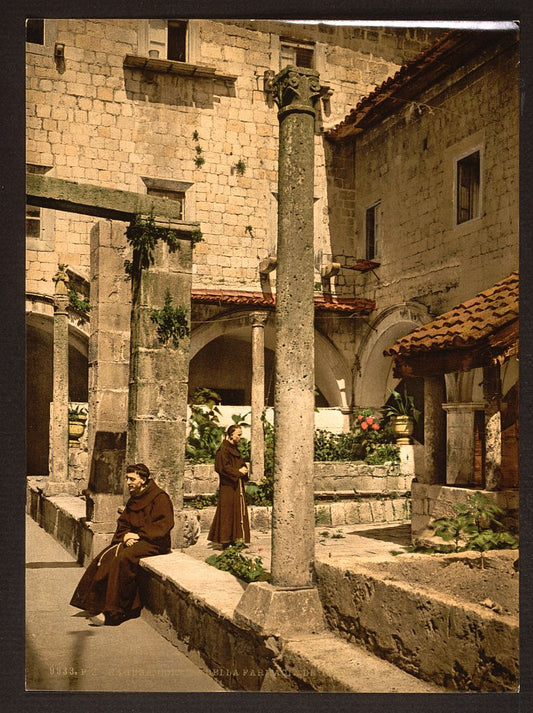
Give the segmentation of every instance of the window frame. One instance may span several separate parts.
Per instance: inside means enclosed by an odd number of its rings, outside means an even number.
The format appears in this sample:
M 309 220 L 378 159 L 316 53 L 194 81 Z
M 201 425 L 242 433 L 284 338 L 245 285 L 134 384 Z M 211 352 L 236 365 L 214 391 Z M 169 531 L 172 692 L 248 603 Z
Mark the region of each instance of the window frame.
M 382 255 L 382 201 L 380 199 L 373 202 L 365 208 L 364 224 L 365 228 L 365 259 L 370 261 L 381 259 Z M 372 242 L 373 250 L 371 255 L 369 239 L 369 215 L 372 211 L 373 217 L 373 229 Z
M 280 36 L 279 57 L 279 65 L 280 69 L 289 64 L 306 69 L 315 69 L 317 60 L 316 49 L 316 43 L 311 41 L 302 41 Z M 296 54 L 299 50 L 311 52 L 311 62 L 310 66 L 301 64 L 297 64 L 297 59 Z M 294 61 L 284 63 L 283 56 L 284 52 L 284 48 L 288 48 L 292 50 L 294 54 Z
M 455 226 L 460 226 L 479 218 L 481 214 L 481 194 L 482 172 L 482 153 L 479 147 L 471 151 L 467 151 L 464 155 L 456 158 L 454 162 L 454 189 L 455 203 L 454 207 L 455 221 Z M 460 194 L 462 181 L 460 176 L 462 166 L 469 166 L 465 162 L 477 155 L 477 185 L 474 180 L 468 185 L 469 197 L 469 204 L 466 209 L 468 210 L 468 217 L 461 219 L 460 214 L 462 207 Z

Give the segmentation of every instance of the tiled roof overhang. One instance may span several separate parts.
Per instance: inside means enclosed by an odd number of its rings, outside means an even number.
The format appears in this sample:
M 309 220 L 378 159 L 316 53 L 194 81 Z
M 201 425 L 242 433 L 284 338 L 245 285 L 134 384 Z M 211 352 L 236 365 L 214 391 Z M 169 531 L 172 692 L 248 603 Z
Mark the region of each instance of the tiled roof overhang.
M 394 375 L 399 377 L 435 375 L 455 371 L 464 371 L 478 367 L 503 362 L 518 353 L 519 337 L 519 272 L 515 271 L 502 281 L 397 341 L 384 351 L 384 355 L 394 357 Z
M 234 306 L 275 309 L 275 295 L 266 294 L 259 292 L 199 289 L 192 289 L 191 298 L 194 304 L 211 304 L 223 307 Z M 377 304 L 372 300 L 361 298 L 341 298 L 322 296 L 314 296 L 315 310 L 360 314 L 366 315 L 375 310 Z
M 427 87 L 464 64 L 468 58 L 485 50 L 490 51 L 499 43 L 512 45 L 517 41 L 518 33 L 511 31 L 460 31 L 454 30 L 446 33 L 416 58 L 402 66 L 394 75 L 386 80 L 367 96 L 363 98 L 343 121 L 324 135 L 331 140 L 340 141 L 355 136 L 378 123 L 387 116 L 405 107 L 407 102 L 419 96 Z

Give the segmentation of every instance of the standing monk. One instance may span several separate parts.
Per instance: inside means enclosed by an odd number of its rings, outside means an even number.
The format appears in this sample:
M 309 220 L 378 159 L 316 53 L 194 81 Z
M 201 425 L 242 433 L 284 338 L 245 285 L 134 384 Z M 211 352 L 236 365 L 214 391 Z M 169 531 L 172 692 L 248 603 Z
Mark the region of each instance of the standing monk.
M 142 605 L 138 591 L 137 574 L 141 557 L 170 553 L 170 532 L 174 525 L 173 508 L 169 496 L 151 479 L 149 469 L 142 463 L 126 466 L 126 483 L 131 495 L 117 522 L 117 527 L 111 543 L 91 563 L 82 577 L 69 604 L 91 613 L 91 625 L 118 625 L 126 620 L 140 616 Z
M 248 470 L 244 460 L 237 446 L 242 437 L 242 428 L 234 423 L 227 429 L 226 437 L 222 442 L 217 452 L 215 460 L 215 469 L 219 476 L 220 485 L 217 509 L 207 539 L 213 542 L 220 543 L 225 548 L 239 540 L 250 543 L 250 533 L 248 513 L 245 499 L 244 480 L 248 480 Z

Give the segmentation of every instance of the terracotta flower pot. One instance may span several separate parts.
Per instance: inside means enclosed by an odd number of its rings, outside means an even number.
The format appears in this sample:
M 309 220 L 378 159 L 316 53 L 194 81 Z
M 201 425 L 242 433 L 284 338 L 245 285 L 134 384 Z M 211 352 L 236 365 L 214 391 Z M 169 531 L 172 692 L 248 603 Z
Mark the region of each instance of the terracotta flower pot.
M 391 420 L 392 431 L 395 436 L 397 445 L 411 444 L 411 438 L 414 428 L 413 420 L 409 416 L 403 415 L 393 416 Z

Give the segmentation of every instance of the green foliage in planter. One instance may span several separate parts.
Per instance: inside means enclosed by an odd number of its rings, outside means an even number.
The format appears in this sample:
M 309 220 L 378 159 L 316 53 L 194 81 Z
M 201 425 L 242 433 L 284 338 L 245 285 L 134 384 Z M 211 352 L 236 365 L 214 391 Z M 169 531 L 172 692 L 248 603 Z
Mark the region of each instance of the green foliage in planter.
M 246 546 L 243 540 L 238 540 L 235 544 L 228 547 L 219 554 L 214 554 L 205 559 L 206 563 L 215 567 L 220 570 L 229 572 L 239 578 L 247 582 L 264 581 L 271 581 L 271 575 L 263 566 L 261 557 L 250 558 L 242 554 L 242 551 Z
M 454 552 L 470 550 L 485 551 L 495 549 L 518 549 L 518 537 L 505 530 L 504 525 L 497 519 L 505 512 L 482 493 L 478 492 L 469 497 L 466 503 L 457 503 L 451 506 L 455 514 L 450 517 L 437 518 L 431 525 L 435 535 L 448 542 L 454 542 Z
M 404 385 L 403 394 L 396 390 L 391 390 L 391 395 L 393 399 L 393 403 L 384 405 L 383 414 L 387 419 L 397 416 L 408 416 L 415 423 L 417 422 L 420 416 L 420 411 L 415 406 L 414 401 L 414 397 L 408 394 Z
M 182 306 L 172 307 L 172 296 L 168 288 L 165 295 L 165 301 L 163 309 L 150 309 L 150 318 L 157 326 L 157 333 L 160 343 L 167 345 L 171 340 L 174 347 L 178 348 L 181 340 L 190 334 L 190 330 L 187 315 L 187 310 Z
M 87 408 L 78 405 L 74 406 L 69 405 L 68 412 L 68 419 L 71 421 L 80 421 L 85 422 L 87 418 L 88 410 Z

